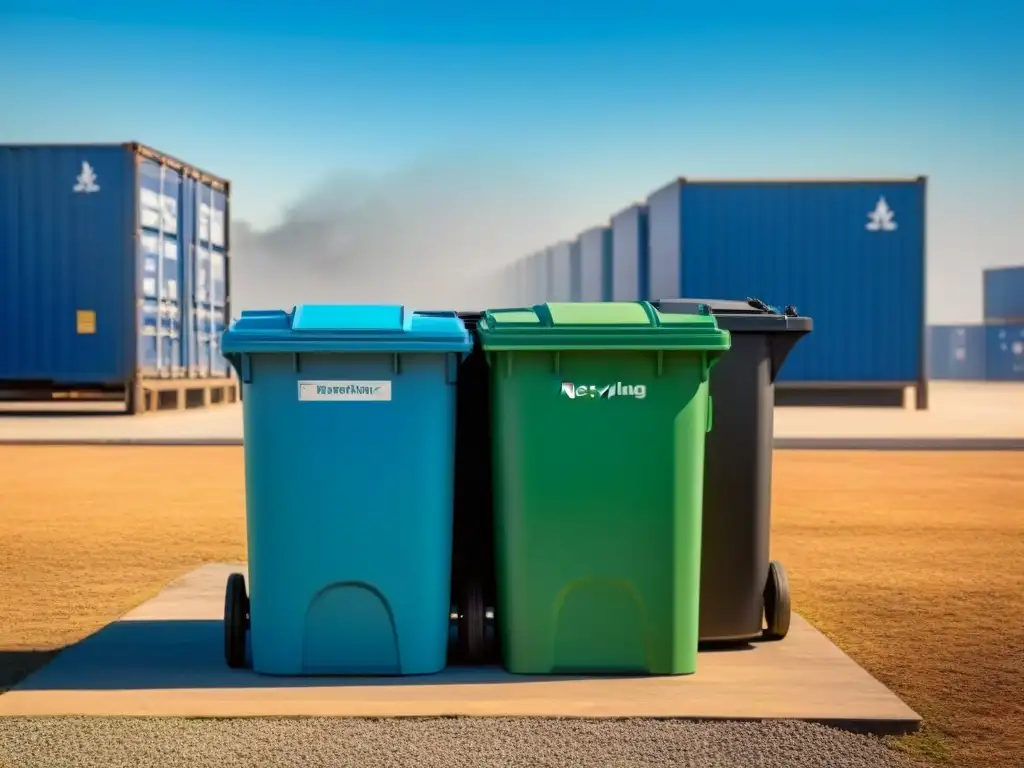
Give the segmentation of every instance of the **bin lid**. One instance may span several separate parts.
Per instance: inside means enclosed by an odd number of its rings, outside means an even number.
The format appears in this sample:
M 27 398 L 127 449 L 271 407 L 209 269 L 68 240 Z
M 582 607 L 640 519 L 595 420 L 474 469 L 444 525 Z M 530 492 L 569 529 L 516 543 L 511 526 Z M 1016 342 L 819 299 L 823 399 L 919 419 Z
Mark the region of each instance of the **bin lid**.
M 244 311 L 223 335 L 222 350 L 225 354 L 256 352 L 402 352 L 406 351 L 467 352 L 472 348 L 471 336 L 455 311 L 420 311 L 408 309 L 401 305 L 321 305 L 307 304 L 297 306 L 290 312 L 275 310 Z
M 634 302 L 595 302 L 547 303 L 521 308 L 486 310 L 477 326 L 483 348 L 487 350 L 507 350 L 552 348 L 595 349 L 728 350 L 731 344 L 729 332 L 720 329 L 714 317 L 705 309 L 689 313 L 664 314 L 658 311 L 648 301 Z
M 659 300 L 652 303 L 662 312 L 672 314 L 678 313 L 687 314 L 695 312 L 700 305 L 707 306 L 718 322 L 719 327 L 733 332 L 748 333 L 783 333 L 788 332 L 805 334 L 813 330 L 813 320 L 808 317 L 791 316 L 768 309 L 762 309 L 752 305 L 749 300 L 745 301 L 721 299 L 680 298 Z

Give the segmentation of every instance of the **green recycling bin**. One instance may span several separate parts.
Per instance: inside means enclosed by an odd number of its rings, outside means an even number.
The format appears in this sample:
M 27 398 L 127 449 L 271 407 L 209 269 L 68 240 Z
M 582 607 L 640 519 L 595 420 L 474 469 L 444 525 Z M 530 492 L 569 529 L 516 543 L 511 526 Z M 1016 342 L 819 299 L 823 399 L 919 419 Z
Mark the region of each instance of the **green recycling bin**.
M 730 348 L 730 336 L 703 305 L 697 314 L 660 314 L 649 302 L 545 303 L 528 308 L 486 311 L 477 328 L 491 373 L 497 616 L 505 664 L 510 673 L 690 674 L 696 670 L 705 435 L 713 426 L 708 382 L 715 362 Z

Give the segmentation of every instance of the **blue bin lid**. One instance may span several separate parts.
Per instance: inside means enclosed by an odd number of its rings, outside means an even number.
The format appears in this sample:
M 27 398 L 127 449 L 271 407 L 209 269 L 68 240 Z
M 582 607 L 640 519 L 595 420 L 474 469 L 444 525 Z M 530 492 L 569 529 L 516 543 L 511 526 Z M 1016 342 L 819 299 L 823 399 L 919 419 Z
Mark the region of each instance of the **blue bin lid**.
M 244 311 L 223 335 L 222 352 L 227 355 L 244 353 L 359 352 L 468 352 L 472 349 L 472 339 L 463 322 L 454 311 L 419 311 L 408 309 L 401 305 L 307 305 L 298 305 L 290 312 L 275 310 Z

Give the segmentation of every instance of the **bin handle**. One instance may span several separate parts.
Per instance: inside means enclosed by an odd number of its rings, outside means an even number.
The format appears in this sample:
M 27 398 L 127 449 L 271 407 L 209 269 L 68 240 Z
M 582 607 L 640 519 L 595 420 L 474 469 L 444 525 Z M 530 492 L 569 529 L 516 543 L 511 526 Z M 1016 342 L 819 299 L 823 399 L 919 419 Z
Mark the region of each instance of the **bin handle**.
M 764 313 L 777 315 L 781 314 L 787 317 L 800 317 L 796 306 L 792 304 L 787 304 L 781 313 L 774 307 L 767 304 L 758 298 L 754 297 L 747 297 L 747 304 L 753 308 L 758 310 Z
M 707 404 L 706 432 L 709 433 L 713 430 L 713 399 L 709 394 Z
M 441 318 L 458 318 L 458 312 L 449 310 L 414 310 L 414 313 L 423 316 Z

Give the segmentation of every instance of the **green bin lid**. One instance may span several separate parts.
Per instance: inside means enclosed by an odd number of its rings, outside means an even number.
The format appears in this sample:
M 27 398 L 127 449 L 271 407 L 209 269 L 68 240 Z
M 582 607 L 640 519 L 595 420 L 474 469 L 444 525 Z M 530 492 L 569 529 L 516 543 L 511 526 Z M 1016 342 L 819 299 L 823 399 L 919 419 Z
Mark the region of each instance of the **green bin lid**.
M 520 308 L 486 310 L 477 327 L 482 346 L 485 350 L 566 349 L 641 349 L 664 350 L 726 351 L 732 346 L 729 332 L 719 328 L 716 320 L 707 307 L 700 307 L 695 314 L 662 314 L 647 301 L 635 302 L 549 303 Z

